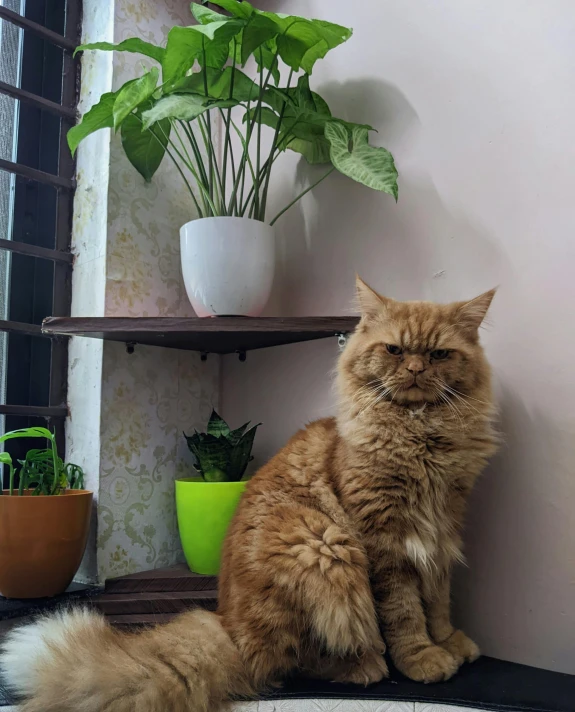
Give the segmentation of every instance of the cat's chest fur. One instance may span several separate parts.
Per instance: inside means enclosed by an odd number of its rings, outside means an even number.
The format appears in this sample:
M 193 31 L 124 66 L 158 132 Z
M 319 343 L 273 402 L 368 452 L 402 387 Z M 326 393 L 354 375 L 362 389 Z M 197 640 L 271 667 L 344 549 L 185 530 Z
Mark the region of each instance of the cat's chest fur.
M 395 549 L 419 568 L 445 567 L 454 559 L 461 558 L 459 532 L 467 493 L 484 463 L 472 441 L 486 430 L 482 422 L 473 423 L 473 437 L 469 427 L 461 428 L 459 423 L 447 421 L 441 413 L 431 413 L 425 409 L 410 411 L 406 409 L 404 413 L 377 428 L 367 430 L 356 439 L 348 458 L 363 470 L 362 486 L 344 488 L 346 507 L 362 534 L 366 546 L 375 558 L 380 547 Z

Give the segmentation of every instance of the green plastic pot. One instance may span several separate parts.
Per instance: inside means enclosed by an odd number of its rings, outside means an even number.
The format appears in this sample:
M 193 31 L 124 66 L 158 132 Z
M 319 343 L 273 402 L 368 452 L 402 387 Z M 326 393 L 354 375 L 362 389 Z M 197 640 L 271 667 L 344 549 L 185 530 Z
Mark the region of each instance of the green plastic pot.
M 198 574 L 215 575 L 219 574 L 222 547 L 228 528 L 247 483 L 243 481 L 237 482 L 207 482 L 200 478 L 176 479 L 176 502 L 179 533 L 185 557 L 190 570 Z

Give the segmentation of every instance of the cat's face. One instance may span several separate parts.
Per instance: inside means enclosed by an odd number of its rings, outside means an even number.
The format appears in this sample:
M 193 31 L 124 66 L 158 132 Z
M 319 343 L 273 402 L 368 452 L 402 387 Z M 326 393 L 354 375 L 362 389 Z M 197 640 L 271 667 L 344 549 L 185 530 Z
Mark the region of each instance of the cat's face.
M 340 363 L 340 377 L 346 379 L 346 392 L 356 394 L 358 401 L 372 407 L 385 400 L 404 405 L 422 403 L 439 403 L 447 399 L 455 403 L 469 395 L 485 375 L 486 363 L 478 338 L 478 331 L 496 290 L 490 291 L 470 301 L 445 305 L 423 302 L 398 302 L 379 295 L 358 278 L 357 288 L 362 314 L 360 325 L 345 350 Z

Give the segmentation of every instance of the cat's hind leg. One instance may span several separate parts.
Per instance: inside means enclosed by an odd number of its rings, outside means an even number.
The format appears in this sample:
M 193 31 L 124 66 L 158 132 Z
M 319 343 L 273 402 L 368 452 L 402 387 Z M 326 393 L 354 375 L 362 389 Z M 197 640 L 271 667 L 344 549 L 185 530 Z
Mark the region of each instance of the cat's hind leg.
M 388 668 L 381 652 L 373 650 L 369 650 L 362 654 L 344 657 L 330 656 L 320 654 L 308 660 L 303 670 L 305 674 L 313 678 L 328 680 L 333 682 L 357 684 L 366 686 L 377 682 L 388 676 Z
M 264 557 L 278 595 L 290 600 L 303 617 L 312 637 L 327 654 L 343 657 L 356 655 L 358 660 L 376 655 L 380 657 L 380 677 L 387 673 L 382 657 L 385 648 L 380 632 L 368 575 L 368 561 L 364 550 L 352 535 L 322 512 L 307 506 L 278 507 L 271 517 L 266 518 L 267 542 L 261 553 Z

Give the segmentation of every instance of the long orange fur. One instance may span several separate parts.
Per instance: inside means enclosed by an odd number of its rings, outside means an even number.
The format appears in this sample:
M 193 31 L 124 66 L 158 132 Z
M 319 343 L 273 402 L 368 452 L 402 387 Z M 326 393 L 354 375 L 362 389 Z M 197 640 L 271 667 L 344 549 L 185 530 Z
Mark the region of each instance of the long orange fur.
M 403 673 L 415 681 L 433 682 L 450 678 L 464 661 L 473 661 L 479 654 L 476 644 L 450 623 L 450 574 L 453 563 L 462 558 L 461 531 L 468 493 L 496 447 L 489 368 L 477 334 L 494 294 L 490 291 L 469 302 L 441 305 L 424 302 L 401 303 L 381 296 L 358 279 L 362 319 L 339 360 L 337 382 L 340 400 L 338 417 L 317 421 L 299 433 L 251 479 L 226 538 L 221 572 L 218 615 L 199 612 L 185 614 L 167 626 L 134 635 L 118 632 L 97 615 L 79 611 L 43 619 L 8 636 L 0 662 L 8 682 L 27 698 L 21 712 L 161 712 L 212 712 L 234 695 L 249 695 L 276 683 L 295 670 L 330 680 L 368 684 L 387 676 L 384 650 Z

